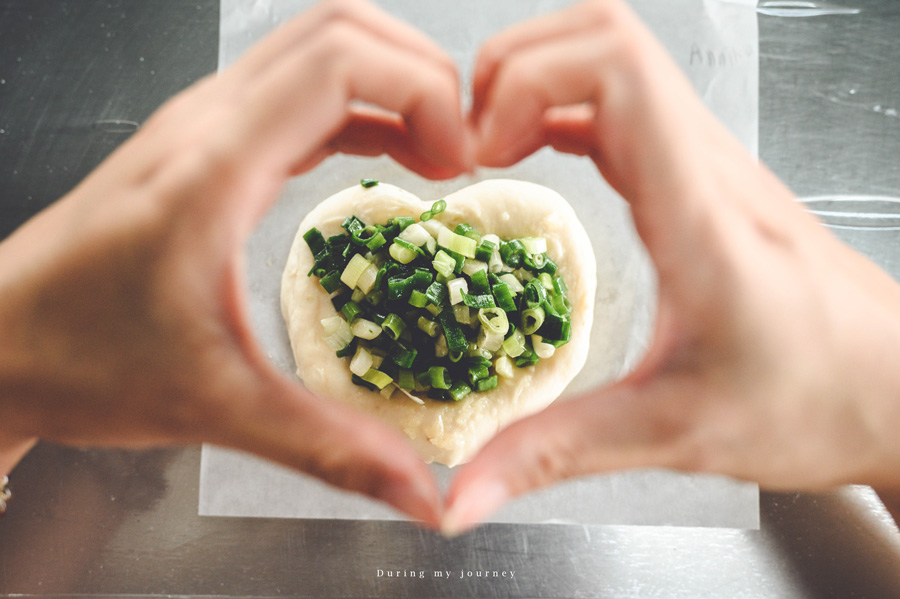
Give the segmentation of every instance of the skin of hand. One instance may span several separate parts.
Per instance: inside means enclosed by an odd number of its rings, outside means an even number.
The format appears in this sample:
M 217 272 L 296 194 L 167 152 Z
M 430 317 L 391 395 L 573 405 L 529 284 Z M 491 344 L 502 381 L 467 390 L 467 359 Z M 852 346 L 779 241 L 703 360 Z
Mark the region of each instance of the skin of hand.
M 570 477 L 619 469 L 654 466 L 724 474 L 755 481 L 770 489 L 815 490 L 846 483 L 870 484 L 886 496 L 896 493 L 900 454 L 895 427 L 900 417 L 900 371 L 894 363 L 900 352 L 900 290 L 889 276 L 839 242 L 794 202 L 791 193 L 741 148 L 705 108 L 659 44 L 624 4 L 611 0 L 595 0 L 514 27 L 487 41 L 476 64 L 472 117 L 479 128 L 479 163 L 491 166 L 509 166 L 544 145 L 592 158 L 606 180 L 628 200 L 638 230 L 658 271 L 658 319 L 650 350 L 633 373 L 609 386 L 560 403 L 501 432 L 457 475 L 449 491 L 443 528 L 450 535 L 469 529 L 514 496 Z
M 337 486 L 376 497 L 432 527 L 440 521 L 441 499 L 430 472 L 406 440 L 373 418 L 313 396 L 275 371 L 263 356 L 250 331 L 243 293 L 243 245 L 261 214 L 274 201 L 287 178 L 309 169 L 334 151 L 373 155 L 385 153 L 427 178 L 451 178 L 470 168 L 466 125 L 460 109 L 458 76 L 452 60 L 422 35 L 363 0 L 326 1 L 273 33 L 221 76 L 210 77 L 169 101 L 128 141 L 67 196 L 31 220 L 0 245 L 0 449 L 5 473 L 37 438 L 72 444 L 134 447 L 208 442 L 248 451 L 311 474 Z

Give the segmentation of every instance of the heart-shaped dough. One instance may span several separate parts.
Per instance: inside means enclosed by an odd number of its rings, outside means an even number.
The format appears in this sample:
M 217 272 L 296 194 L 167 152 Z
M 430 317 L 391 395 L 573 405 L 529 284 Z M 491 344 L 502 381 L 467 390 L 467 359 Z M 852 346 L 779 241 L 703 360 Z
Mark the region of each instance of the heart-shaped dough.
M 423 406 L 398 392 L 390 399 L 351 383 L 348 359 L 338 358 L 325 341 L 320 320 L 337 314 L 328 295 L 315 277 L 307 277 L 314 260 L 302 236 L 312 226 L 319 228 L 326 236 L 343 232 L 340 225 L 347 216 L 355 215 L 368 224 L 383 223 L 394 216 L 418 216 L 432 206 L 410 193 L 384 182 L 367 189 L 359 184 L 331 196 L 310 211 L 300 224 L 282 279 L 281 304 L 300 378 L 308 389 L 320 396 L 338 400 L 375 415 L 406 434 L 427 462 L 434 461 L 452 466 L 465 461 L 503 427 L 520 418 L 543 409 L 555 400 L 582 368 L 587 358 L 597 281 L 595 258 L 588 236 L 569 204 L 556 192 L 536 184 L 512 180 L 489 180 L 472 185 L 445 197 L 447 209 L 436 218 L 451 228 L 464 221 L 484 234 L 493 233 L 504 239 L 543 236 L 547 241 L 547 253 L 556 263 L 569 288 L 568 296 L 573 306 L 571 340 L 551 357 L 533 366 L 517 369 L 515 379 L 503 380 L 495 390 L 471 394 L 459 403 L 426 399 Z

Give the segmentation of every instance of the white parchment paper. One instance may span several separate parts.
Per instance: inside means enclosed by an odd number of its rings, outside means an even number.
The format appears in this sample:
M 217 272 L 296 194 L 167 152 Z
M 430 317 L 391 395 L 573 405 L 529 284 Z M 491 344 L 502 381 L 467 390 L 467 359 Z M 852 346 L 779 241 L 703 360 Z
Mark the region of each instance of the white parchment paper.
M 529 180 L 553 188 L 567 198 L 591 233 L 598 264 L 598 289 L 591 352 L 586 366 L 566 394 L 608 382 L 632 367 L 648 343 L 653 320 L 654 282 L 651 266 L 635 233 L 625 203 L 604 183 L 591 162 L 546 149 L 510 169 L 479 171 L 475 176 L 440 182 L 427 181 L 385 158 L 334 157 L 289 184 L 281 200 L 268 212 L 248 245 L 249 304 L 254 328 L 271 361 L 287 374 L 296 371 L 279 305 L 281 271 L 300 220 L 317 202 L 363 178 L 374 178 L 404 187 L 424 199 L 436 199 L 483 178 L 505 177 Z M 758 488 L 754 485 L 715 476 L 690 475 L 654 470 L 623 472 L 571 481 L 518 499 L 495 516 L 496 522 L 665 525 L 758 528 Z M 632 0 L 632 5 L 651 27 L 691 79 L 703 100 L 754 154 L 757 146 L 758 42 L 755 10 L 743 2 L 720 0 Z M 335 490 L 311 478 L 236 452 L 206 445 L 202 454 L 199 507 L 200 515 L 305 518 L 397 519 L 398 515 L 385 506 L 359 496 Z M 464 86 L 464 102 L 468 101 L 471 69 L 481 43 L 493 34 L 521 20 L 567 6 L 564 0 L 471 0 L 382 0 L 379 5 L 427 33 L 456 60 Z M 309 0 L 221 0 L 220 68 L 227 67 L 264 34 L 315 2 Z M 435 475 L 445 486 L 453 476 L 450 468 L 434 466 Z

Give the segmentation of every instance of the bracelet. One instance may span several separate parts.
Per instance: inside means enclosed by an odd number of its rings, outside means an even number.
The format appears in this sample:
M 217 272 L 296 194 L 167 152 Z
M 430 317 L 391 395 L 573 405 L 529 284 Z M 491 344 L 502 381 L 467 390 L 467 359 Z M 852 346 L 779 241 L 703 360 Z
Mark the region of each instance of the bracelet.
M 9 481 L 7 476 L 3 476 L 0 480 L 0 518 L 6 513 L 8 501 L 12 498 L 12 494 L 9 488 L 8 483 Z

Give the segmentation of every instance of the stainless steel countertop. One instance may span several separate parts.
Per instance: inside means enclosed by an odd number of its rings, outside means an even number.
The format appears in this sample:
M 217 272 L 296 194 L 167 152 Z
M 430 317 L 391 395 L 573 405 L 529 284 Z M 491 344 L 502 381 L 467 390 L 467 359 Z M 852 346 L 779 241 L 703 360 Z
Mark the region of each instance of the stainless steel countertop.
M 143 452 L 87 451 L 42 444 L 14 472 L 16 498 L 9 516 L 0 521 L 0 595 L 135 596 L 527 597 L 856 598 L 900 597 L 900 536 L 866 489 L 850 488 L 822 495 L 762 493 L 760 531 L 676 528 L 491 525 L 452 541 L 403 523 L 203 518 L 196 516 L 199 450 L 192 448 Z M 74 186 L 167 97 L 216 67 L 218 5 L 215 0 L 68 2 L 61 0 L 0 0 L 0 237 Z M 900 104 L 900 5 L 893 0 L 842 0 L 842 6 L 860 8 L 860 14 L 806 18 L 760 16 L 760 158 L 801 195 L 864 194 L 899 196 Z M 836 232 L 900 278 L 900 248 L 896 231 L 843 229 Z M 459 578 L 461 571 L 516 571 L 513 579 Z M 406 570 L 407 577 L 378 576 L 378 570 Z M 434 578 L 434 570 L 450 570 L 451 579 Z

